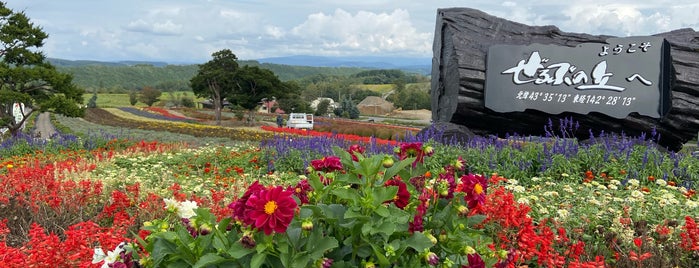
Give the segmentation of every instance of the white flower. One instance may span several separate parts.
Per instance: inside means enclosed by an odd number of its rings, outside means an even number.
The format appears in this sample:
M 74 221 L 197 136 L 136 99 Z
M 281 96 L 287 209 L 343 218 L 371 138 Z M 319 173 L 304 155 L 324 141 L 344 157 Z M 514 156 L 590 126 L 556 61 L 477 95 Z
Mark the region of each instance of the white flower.
M 196 201 L 188 201 L 190 200 L 186 201 L 180 202 L 180 206 L 178 208 L 178 213 L 181 218 L 190 218 L 196 215 L 194 211 L 194 209 L 198 208 Z
M 178 205 L 179 207 L 179 203 L 177 200 L 166 198 L 163 199 L 163 200 L 165 204 L 165 209 L 168 211 L 173 212 L 177 211 Z
M 529 204 L 529 199 L 526 198 L 526 197 L 522 197 L 518 199 L 517 202 L 523 204 L 529 205 L 530 203 Z
M 639 186 L 639 181 L 635 179 L 631 179 L 629 180 L 628 180 L 627 184 L 635 187 Z
M 557 196 L 555 197 L 559 196 L 558 192 L 554 191 L 546 191 L 548 192 L 544 192 L 543 195 L 544 196 L 548 197 Z
M 164 198 L 164 203 L 165 201 L 167 211 L 177 213 L 179 217 L 184 218 L 190 218 L 197 214 L 193 210 L 199 207 L 195 201 L 186 201 L 180 202 L 176 200 L 172 199 Z
M 120 259 L 120 255 L 124 250 L 125 242 L 121 242 L 113 251 L 108 251 L 107 255 L 99 246 L 94 249 L 93 259 L 92 264 L 96 264 L 103 261 L 101 268 L 109 268 L 109 265 L 114 263 Z
M 513 192 L 520 193 L 525 192 L 525 188 L 523 187 L 524 186 L 516 185 L 513 190 Z
M 532 182 L 536 182 L 542 180 L 538 177 L 532 177 L 531 180 Z
M 667 182 L 666 181 L 662 179 L 658 179 L 657 181 L 656 179 L 656 184 L 662 186 L 666 186 L 667 184 Z
M 613 184 L 610 184 L 606 187 L 610 190 L 617 190 L 618 188 L 617 186 Z
M 643 194 L 642 192 L 637 190 L 633 190 L 631 193 L 631 195 L 632 197 L 637 199 L 641 199 L 643 198 Z
M 557 212 L 557 213 L 559 217 L 559 218 L 564 219 L 568 217 L 569 213 L 569 211 L 565 209 L 559 209 Z
M 699 202 L 694 202 L 696 201 L 690 200 L 688 199 L 685 204 L 686 207 L 691 209 L 695 209 L 699 207 Z
M 568 193 L 574 193 L 575 191 L 571 186 L 566 184 L 566 185 L 563 186 L 563 191 L 567 192 Z
M 617 180 L 613 179 L 609 181 L 610 184 L 619 185 L 621 185 L 621 182 Z

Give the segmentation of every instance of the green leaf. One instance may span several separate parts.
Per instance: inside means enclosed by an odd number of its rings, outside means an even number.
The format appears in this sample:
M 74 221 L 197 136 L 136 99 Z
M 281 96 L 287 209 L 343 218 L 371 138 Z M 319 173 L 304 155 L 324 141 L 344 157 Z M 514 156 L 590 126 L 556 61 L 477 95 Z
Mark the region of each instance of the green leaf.
M 225 261 L 225 258 L 222 257 L 214 253 L 208 253 L 200 258 L 195 264 L 193 267 L 194 268 L 206 267 L 207 266 L 216 264 Z
M 372 189 L 372 193 L 374 202 L 374 206 L 378 206 L 382 204 L 387 201 L 393 200 L 393 199 L 396 195 L 398 191 L 398 187 L 396 186 L 387 186 L 385 187 L 376 187 Z
M 295 256 L 292 265 L 289 267 L 309 267 L 309 263 L 312 259 L 311 258 L 308 254 L 302 253 Z
M 381 205 L 377 207 L 374 212 L 378 215 L 385 218 L 392 217 L 392 216 L 388 208 L 388 207 Z
M 356 202 L 359 198 L 359 194 L 358 194 L 356 189 L 348 188 L 337 188 L 332 190 L 332 194 L 333 194 L 342 199 L 347 200 L 352 202 Z
M 376 245 L 372 243 L 371 246 L 374 252 L 374 255 L 377 259 L 380 266 L 388 266 L 390 263 L 388 259 L 386 258 L 385 253 L 383 250 Z
M 323 237 L 323 238 L 316 240 L 315 243 L 310 244 L 315 246 L 309 251 L 309 256 L 313 259 L 320 259 L 325 253 L 327 251 L 338 247 L 339 245 L 338 241 L 333 237 Z
M 412 248 L 419 252 L 423 252 L 424 250 L 433 246 L 433 245 L 430 239 L 422 233 L 420 232 L 414 232 L 413 235 L 406 240 L 406 244 L 407 246 Z
M 329 205 L 319 205 L 323 212 L 323 214 L 326 218 L 333 219 L 341 220 L 345 214 L 346 208 L 345 206 L 338 204 L 331 204 Z
M 382 166 L 383 155 L 376 155 L 369 158 L 363 159 L 359 161 L 356 172 L 361 175 L 365 177 L 374 177 L 379 171 Z
M 344 215 L 345 220 L 346 219 L 351 219 L 356 218 L 365 219 L 369 217 L 362 213 L 361 208 L 357 207 L 352 207 L 346 211 Z
M 259 253 L 255 255 L 252 258 L 250 265 L 251 268 L 254 268 L 261 267 L 265 260 L 267 255 L 264 253 Z
M 468 217 L 468 226 L 473 226 L 482 223 L 486 218 L 486 216 L 485 215 L 477 214 Z
M 257 252 L 253 249 L 250 249 L 243 246 L 241 243 L 237 242 L 238 243 L 234 243 L 231 247 L 226 253 L 235 259 L 240 259 L 252 253 L 253 253 Z
M 412 157 L 399 161 L 389 168 L 384 171 L 384 181 L 388 180 L 392 178 L 397 174 L 402 171 L 406 170 L 406 168 L 412 164 L 416 158 L 415 157 Z
M 388 221 L 384 221 L 379 225 L 374 227 L 372 231 L 372 234 L 381 233 L 385 234 L 388 236 L 392 235 L 395 231 L 397 226 L 393 223 Z
M 153 260 L 155 267 L 159 267 L 161 262 L 162 262 L 171 254 L 175 253 L 177 248 L 175 244 L 171 242 L 164 239 L 156 238 L 153 246 L 154 248 L 151 253 L 151 257 Z
M 286 232 L 288 237 L 289 241 L 294 248 L 298 248 L 300 246 L 299 243 L 301 236 L 302 229 L 299 227 L 296 227 L 292 228 L 288 228 Z

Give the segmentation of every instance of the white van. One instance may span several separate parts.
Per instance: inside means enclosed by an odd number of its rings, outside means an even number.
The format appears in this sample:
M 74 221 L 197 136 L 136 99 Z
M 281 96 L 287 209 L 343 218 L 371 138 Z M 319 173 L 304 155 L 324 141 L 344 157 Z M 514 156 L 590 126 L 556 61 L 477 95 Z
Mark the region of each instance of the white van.
M 313 118 L 313 114 L 297 113 L 290 113 L 287 122 L 287 127 L 291 128 L 302 129 L 313 129 L 314 120 Z

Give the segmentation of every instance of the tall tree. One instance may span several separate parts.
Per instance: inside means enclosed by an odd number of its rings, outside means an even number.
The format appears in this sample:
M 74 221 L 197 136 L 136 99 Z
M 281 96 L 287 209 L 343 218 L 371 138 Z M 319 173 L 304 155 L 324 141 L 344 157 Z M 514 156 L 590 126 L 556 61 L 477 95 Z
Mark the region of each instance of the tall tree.
M 39 26 L 35 26 L 23 12 L 16 12 L 6 7 L 5 2 L 0 2 L 0 127 L 7 127 L 13 135 L 18 134 L 24 121 L 34 112 L 50 111 L 69 116 L 82 116 L 85 109 L 81 107 L 84 90 L 77 87 L 72 83 L 72 76 L 58 72 L 47 60 L 44 54 L 39 50 L 48 36 Z M 16 120 L 12 113 L 14 103 L 22 103 L 30 109 L 23 111 L 24 115 L 21 120 Z
M 236 85 L 234 78 L 239 69 L 236 55 L 232 53 L 229 49 L 224 49 L 212 54 L 213 59 L 199 66 L 198 72 L 190 81 L 190 85 L 195 95 L 198 97 L 210 98 L 213 102 L 217 124 L 221 125 L 221 110 L 224 97 L 232 93 Z
M 149 106 L 149 107 L 161 100 L 159 99 L 162 94 L 163 93 L 159 90 L 154 88 L 148 87 L 144 87 L 141 91 L 139 95 L 139 101 Z

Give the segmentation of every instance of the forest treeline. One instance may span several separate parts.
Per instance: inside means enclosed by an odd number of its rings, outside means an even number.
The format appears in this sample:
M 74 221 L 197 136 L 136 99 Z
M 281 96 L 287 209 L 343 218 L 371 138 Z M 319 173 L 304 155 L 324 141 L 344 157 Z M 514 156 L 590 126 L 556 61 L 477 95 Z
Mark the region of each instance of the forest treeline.
M 239 65 L 255 66 L 270 70 L 282 81 L 295 81 L 302 89 L 302 98 L 308 102 L 320 97 L 333 98 L 337 103 L 346 98 L 356 104 L 368 96 L 383 96 L 397 107 L 409 109 L 429 109 L 430 105 L 429 96 L 429 77 L 415 73 L 408 73 L 401 70 L 389 69 L 376 69 L 353 67 L 316 67 L 274 64 L 240 60 Z M 73 74 L 73 82 L 88 93 L 131 93 L 139 92 L 144 88 L 153 88 L 163 92 L 191 91 L 190 79 L 195 76 L 199 68 L 198 64 L 178 65 L 155 62 L 118 62 L 74 61 L 55 59 L 48 59 L 60 72 Z M 363 85 L 390 84 L 388 91 L 380 92 L 360 86 Z
M 197 64 L 181 65 L 170 65 L 165 63 L 121 62 L 73 61 L 54 59 L 49 60 L 59 71 L 72 74 L 74 83 L 90 92 L 94 90 L 107 93 L 121 93 L 146 87 L 152 87 L 164 91 L 183 91 L 190 90 L 189 81 L 196 73 L 199 68 Z M 367 70 L 366 68 L 348 67 L 319 67 L 283 65 L 240 60 L 240 65 L 258 66 L 258 67 L 271 70 L 283 81 L 297 80 L 307 77 L 320 74 L 330 76 L 350 77 Z

